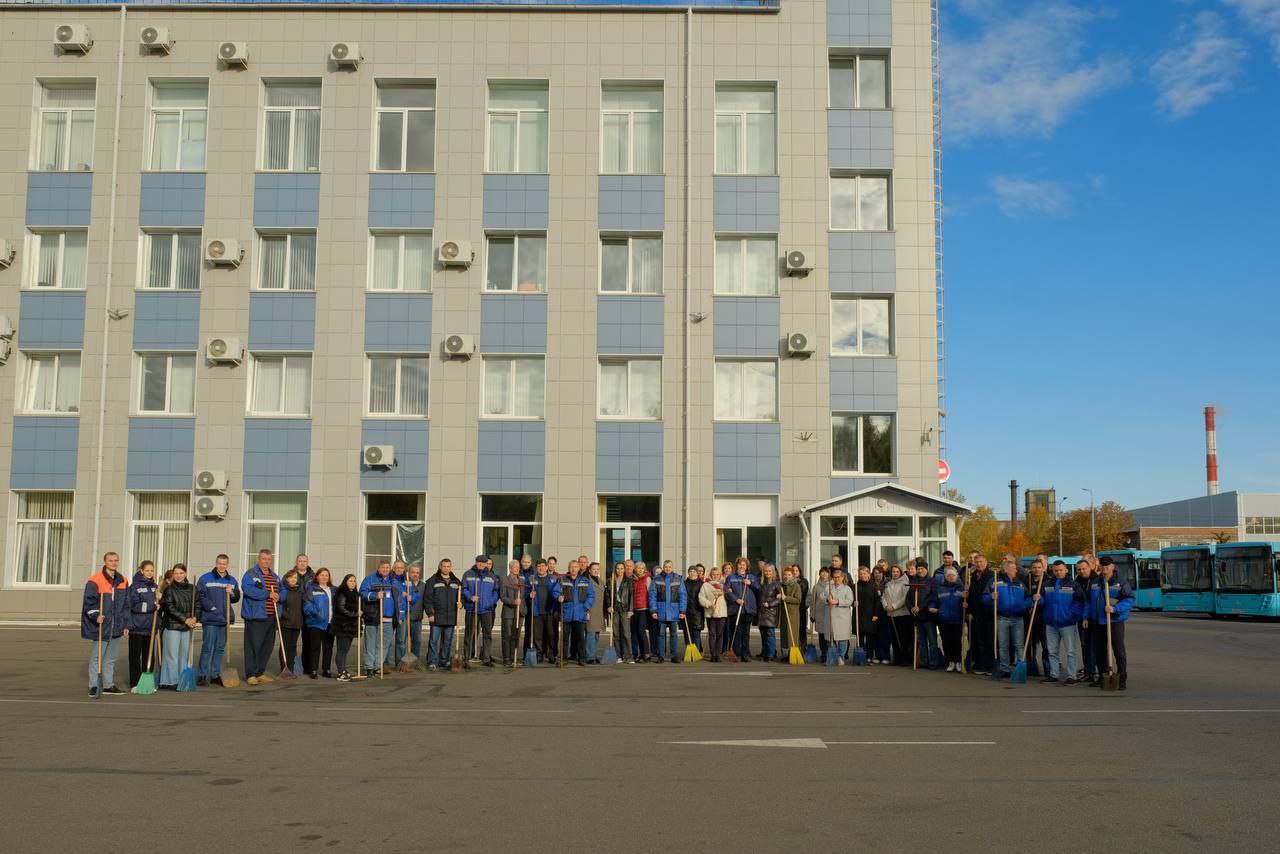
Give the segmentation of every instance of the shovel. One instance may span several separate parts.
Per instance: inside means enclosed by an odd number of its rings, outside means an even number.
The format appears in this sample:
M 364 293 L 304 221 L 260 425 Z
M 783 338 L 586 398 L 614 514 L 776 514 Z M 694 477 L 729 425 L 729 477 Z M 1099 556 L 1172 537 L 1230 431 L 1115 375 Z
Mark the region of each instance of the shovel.
M 853 666 L 867 666 L 868 660 L 866 652 L 862 647 L 862 640 L 860 628 L 860 600 L 857 594 L 858 588 L 856 582 L 854 587 L 855 597 L 854 607 L 855 621 L 855 645 L 851 657 L 851 662 Z
M 357 664 L 357 673 L 351 677 L 352 681 L 362 681 L 367 679 L 368 677 L 362 673 L 362 638 L 363 636 L 362 599 L 357 595 L 357 654 L 356 658 Z
M 406 648 L 404 656 L 396 668 L 400 673 L 411 673 L 415 668 L 418 658 L 412 654 L 410 633 L 413 627 L 410 620 L 411 592 L 406 585 L 405 595 L 406 601 L 406 608 L 404 617 L 406 629 L 406 637 L 405 642 Z M 405 585 L 409 584 L 407 577 Z
M 1119 676 L 1116 668 L 1112 645 L 1111 622 L 1111 614 L 1109 609 L 1106 614 L 1108 672 L 1102 676 L 1101 691 L 1119 691 Z M 1103 577 L 1102 581 L 1104 588 L 1105 603 L 1107 608 L 1111 608 L 1111 601 L 1109 593 L 1110 581 Z
M 461 586 L 459 586 L 458 591 L 455 615 L 455 627 L 453 648 L 450 669 L 451 673 L 461 673 L 464 668 L 464 663 L 461 650 L 459 643 L 460 639 L 460 635 L 457 630 L 456 624 L 457 616 L 462 610 L 462 599 Z
M 1016 684 L 1025 684 L 1027 680 L 1027 674 L 1028 668 L 1026 658 L 1032 636 L 1031 626 L 1033 627 L 1039 600 L 1035 600 L 1033 604 L 1029 629 L 1024 640 L 1024 646 L 1021 659 L 1017 664 L 1010 678 L 1010 682 Z M 1042 593 L 1043 581 L 1042 575 L 1037 587 L 1037 594 Z
M 146 669 L 139 677 L 137 685 L 132 689 L 132 693 L 140 695 L 149 695 L 157 693 L 155 677 L 152 667 L 155 633 L 158 611 L 153 611 L 153 615 L 149 639 Z
M 683 658 L 683 663 L 695 663 L 703 660 L 703 655 L 692 642 L 686 642 Z M 684 621 L 685 625 L 686 637 L 692 638 L 689 628 L 687 618 L 687 616 Z
M 277 629 L 277 636 L 280 644 L 281 658 L 284 659 L 286 654 L 280 622 L 278 608 L 273 612 Z M 290 681 L 294 680 L 296 675 L 293 669 L 284 666 L 279 674 L 281 679 L 285 681 Z M 297 663 L 295 656 L 295 665 Z
M 526 667 L 535 667 L 537 664 L 537 653 L 533 643 L 532 634 L 534 622 L 532 603 L 528 613 L 529 623 L 525 633 L 525 644 L 523 656 L 523 665 Z M 533 588 L 536 584 L 536 578 L 531 578 L 530 583 L 530 595 L 531 601 L 534 594 Z
M 226 596 L 226 636 L 224 640 L 224 662 L 220 672 L 220 679 L 224 688 L 232 688 L 239 687 L 240 681 L 238 670 L 229 664 L 229 647 L 230 629 L 232 621 L 232 616 L 230 598 L 230 587 L 225 588 Z
M 196 674 L 193 666 L 194 652 L 194 627 L 188 631 L 188 658 L 187 663 L 180 674 L 177 686 L 177 692 L 194 692 L 196 688 Z M 192 620 L 195 616 L 195 608 L 197 595 L 193 584 L 192 586 Z

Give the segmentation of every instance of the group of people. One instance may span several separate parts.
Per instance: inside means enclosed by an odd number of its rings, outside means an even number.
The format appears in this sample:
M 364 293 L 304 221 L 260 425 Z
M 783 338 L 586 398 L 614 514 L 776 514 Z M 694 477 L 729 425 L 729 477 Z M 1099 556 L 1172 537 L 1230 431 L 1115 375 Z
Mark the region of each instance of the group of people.
M 364 673 L 412 669 L 416 662 L 435 672 L 461 660 L 463 668 L 528 663 L 596 665 L 608 658 L 627 663 L 681 661 L 681 647 L 691 645 L 711 661 L 752 661 L 751 627 L 759 630 L 759 659 L 787 662 L 797 646 L 829 664 L 868 663 L 1008 676 L 1022 660 L 1046 682 L 1098 684 L 1113 662 L 1123 691 L 1128 680 L 1123 628 L 1134 598 L 1109 557 L 1083 556 L 1071 578 L 1064 563 L 1039 555 L 1024 573 L 1013 555 L 1005 555 L 998 577 L 976 551 L 962 569 L 948 550 L 935 570 L 921 557 L 903 567 L 883 561 L 849 576 L 838 553 L 811 584 L 797 564 L 781 568 L 760 559 L 753 570 L 746 556 L 708 569 L 697 563 L 680 576 L 669 559 L 651 571 L 643 561 L 619 560 L 603 578 L 601 564 L 581 554 L 559 572 L 557 558 L 511 560 L 503 577 L 484 554 L 459 576 L 447 558 L 424 580 L 421 566 L 384 560 L 363 580 L 347 573 L 336 585 L 328 568 L 312 569 L 305 553 L 281 576 L 274 568 L 271 550 L 262 549 L 255 564 L 237 580 L 224 553 L 193 583 L 184 564 L 177 564 L 158 578 L 153 562 L 144 560 L 130 582 L 119 570 L 119 555 L 110 551 L 85 587 L 81 632 L 90 641 L 89 694 L 123 694 L 113 681 L 120 640 L 127 639 L 130 688 L 159 661 L 158 688 L 174 690 L 188 661 L 196 671 L 196 685 L 219 685 L 237 605 L 244 628 L 243 671 L 249 685 L 271 683 L 270 661 L 309 677 L 348 681 Z M 501 635 L 496 657 L 491 647 L 496 617 Z M 360 652 L 354 676 L 349 668 L 353 642 Z M 199 655 L 191 647 L 196 626 L 202 627 Z M 613 656 L 599 641 L 609 630 Z

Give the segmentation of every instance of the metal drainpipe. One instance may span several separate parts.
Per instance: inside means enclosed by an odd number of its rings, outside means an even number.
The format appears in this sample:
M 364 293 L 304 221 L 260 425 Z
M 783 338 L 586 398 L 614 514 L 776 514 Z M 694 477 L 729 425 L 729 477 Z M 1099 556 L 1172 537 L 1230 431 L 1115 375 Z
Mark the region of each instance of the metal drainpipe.
M 122 4 L 120 11 L 117 69 L 117 78 L 112 145 L 111 182 L 110 193 L 103 318 L 102 351 L 101 355 L 99 420 L 98 424 L 91 561 L 97 561 L 100 541 L 101 511 L 107 408 L 107 388 L 109 360 L 109 348 L 111 299 L 114 265 L 114 252 L 116 235 L 117 189 L 121 115 L 123 92 L 123 73 L 127 9 Z
M 690 541 L 690 449 L 690 343 L 691 339 L 690 320 L 691 241 L 690 232 L 691 197 L 691 160 L 690 141 L 692 41 L 693 8 L 687 6 L 685 14 L 685 58 L 683 143 L 684 147 L 683 204 L 683 297 L 682 316 L 683 338 L 682 383 L 683 389 L 682 426 L 682 533 L 683 566 L 688 566 L 691 560 Z

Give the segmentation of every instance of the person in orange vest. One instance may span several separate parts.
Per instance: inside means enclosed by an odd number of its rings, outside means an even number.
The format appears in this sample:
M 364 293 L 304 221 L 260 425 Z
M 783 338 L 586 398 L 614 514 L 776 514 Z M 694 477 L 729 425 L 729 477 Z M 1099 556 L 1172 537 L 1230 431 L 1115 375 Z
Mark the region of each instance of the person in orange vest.
M 119 695 L 125 693 L 114 685 L 114 672 L 121 638 L 128 636 L 129 603 L 128 582 L 118 570 L 120 558 L 116 551 L 104 554 L 102 569 L 89 578 L 85 586 L 81 617 L 82 637 L 92 641 L 88 665 L 89 685 L 88 696 Z

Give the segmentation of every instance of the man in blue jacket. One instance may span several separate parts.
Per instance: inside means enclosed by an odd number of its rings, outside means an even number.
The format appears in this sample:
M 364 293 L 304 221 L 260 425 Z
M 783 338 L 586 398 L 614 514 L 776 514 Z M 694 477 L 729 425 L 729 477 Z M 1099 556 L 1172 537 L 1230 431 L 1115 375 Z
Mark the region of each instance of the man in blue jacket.
M 241 616 L 244 622 L 244 662 L 247 685 L 254 685 L 274 681 L 265 671 L 276 644 L 276 626 L 277 610 L 287 597 L 287 590 L 272 570 L 273 555 L 270 549 L 260 549 L 257 564 L 243 575 L 240 586 L 243 602 Z
M 360 586 L 360 595 L 363 602 L 364 632 L 364 666 L 371 674 L 382 669 L 391 658 L 396 632 L 398 605 L 397 601 L 400 591 L 391 574 L 390 561 L 381 560 L 374 575 L 365 577 Z
M 239 586 L 234 578 L 229 573 L 229 556 L 220 553 L 215 560 L 215 568 L 199 578 L 196 585 L 196 593 L 198 604 L 198 620 L 202 625 L 202 640 L 197 673 L 197 685 L 213 684 L 221 686 L 220 671 L 230 627 L 234 622 L 234 611 L 228 605 L 239 602 L 241 596 Z
M 678 653 L 677 632 L 680 622 L 684 620 L 688 604 L 687 592 L 682 579 L 673 572 L 673 561 L 667 560 L 662 563 L 661 572 L 650 585 L 648 606 L 652 617 L 659 625 L 658 641 L 655 662 L 661 663 L 665 655 L 669 655 L 670 663 L 679 663 Z
M 1114 668 L 1118 675 L 1120 691 L 1127 690 L 1127 656 L 1125 644 L 1125 626 L 1134 601 L 1134 597 L 1129 582 L 1116 574 L 1114 560 L 1108 555 L 1100 559 L 1098 572 L 1094 574 L 1088 588 L 1088 620 L 1094 652 L 1094 659 L 1099 675 L 1092 684 L 1101 686 L 1101 675 L 1114 669 L 1110 658 L 1114 657 Z M 1109 642 L 1111 655 L 1107 656 Z
M 121 637 L 129 636 L 129 582 L 118 570 L 119 556 L 114 551 L 104 554 L 102 569 L 89 578 L 85 586 L 81 616 L 82 637 L 92 641 L 88 666 L 89 680 L 89 696 L 118 695 L 125 693 L 114 685 L 114 671 Z M 101 674 L 98 670 L 101 659 Z
M 1017 561 L 1006 558 L 1002 561 L 1002 573 L 995 579 L 992 590 L 983 595 L 983 603 L 992 605 L 997 619 L 997 632 L 1000 675 L 1007 678 L 1021 660 L 1023 643 L 1025 638 L 1023 616 L 1030 607 L 1029 598 L 1022 580 L 1019 575 Z
M 1075 685 L 1080 647 L 1077 624 L 1084 614 L 1086 601 L 1083 587 L 1069 576 L 1067 566 L 1063 560 L 1056 560 L 1052 566 L 1052 580 L 1046 583 L 1040 602 L 1040 609 L 1043 613 L 1049 662 L 1049 669 L 1042 682 L 1049 683 L 1057 682 L 1061 666 L 1064 664 L 1062 684 Z
M 567 635 L 569 657 L 576 661 L 579 666 L 586 666 L 586 625 L 596 597 L 596 586 L 580 571 L 579 562 L 575 559 L 569 562 L 567 576 L 559 583 L 561 610 L 561 619 L 563 630 Z
M 748 561 L 741 556 L 736 563 L 736 572 L 726 580 L 724 589 L 727 608 L 728 624 L 732 633 L 732 649 L 739 661 L 744 662 L 750 661 L 750 627 L 758 608 L 757 601 L 758 586 L 748 572 Z
M 909 596 L 907 604 L 914 619 L 917 632 L 920 666 L 925 669 L 934 670 L 940 665 L 941 657 L 938 642 L 938 617 L 939 603 L 926 559 L 922 557 L 915 560 L 915 573 L 909 583 Z
M 500 582 L 493 570 L 487 555 L 477 555 L 474 564 L 463 574 L 463 593 L 465 617 L 465 633 L 466 657 L 468 661 L 478 657 L 480 663 L 487 667 L 493 667 L 490 646 L 496 607 L 500 598 Z
M 528 610 L 532 620 L 531 626 L 532 632 L 530 643 L 536 650 L 539 662 L 551 664 L 557 660 L 558 652 L 553 619 L 557 603 L 560 596 L 560 586 L 555 576 L 549 572 L 547 560 L 539 559 L 535 566 L 535 572 L 526 585 L 526 595 L 529 599 Z

